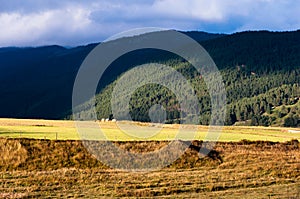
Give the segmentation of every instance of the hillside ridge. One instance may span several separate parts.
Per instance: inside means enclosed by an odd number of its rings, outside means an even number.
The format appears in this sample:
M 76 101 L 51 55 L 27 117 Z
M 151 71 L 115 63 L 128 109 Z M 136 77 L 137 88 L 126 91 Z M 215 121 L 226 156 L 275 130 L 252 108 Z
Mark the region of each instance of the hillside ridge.
M 2 94 L 0 101 L 0 117 L 33 118 L 58 119 L 69 117 L 71 112 L 71 101 L 73 85 L 77 72 L 83 60 L 96 45 L 96 43 L 83 46 L 67 48 L 55 45 L 50 46 L 18 48 L 14 47 L 0 48 L 0 90 Z M 300 48 L 300 30 L 296 31 L 277 32 L 263 31 L 249 31 L 236 33 L 228 35 L 220 34 L 211 34 L 203 32 L 192 31 L 184 33 L 195 39 L 206 49 L 213 59 L 221 72 L 226 88 L 229 105 L 245 98 L 251 98 L 277 88 L 284 84 L 292 87 L 299 84 Z M 131 52 L 117 59 L 107 70 L 99 83 L 97 101 L 106 104 L 110 103 L 107 97 L 108 91 L 121 74 L 134 67 L 141 64 L 155 62 L 166 64 L 174 68 L 187 78 L 191 79 L 192 84 L 198 92 L 198 96 L 202 103 L 201 124 L 209 124 L 210 100 L 205 91 L 205 84 L 199 79 L 200 75 L 183 59 L 168 52 L 152 49 L 146 49 Z M 144 107 L 133 99 L 136 108 L 132 108 L 135 120 L 148 121 L 147 117 L 144 116 L 148 108 Z M 111 114 L 108 106 L 99 112 L 98 117 L 107 117 Z M 140 88 L 138 95 L 142 96 L 147 92 L 151 92 L 158 87 L 152 85 L 152 89 Z M 170 122 L 177 121 L 178 115 L 174 109 L 169 114 Z M 174 103 L 165 102 L 165 106 L 176 107 Z M 234 119 L 229 124 L 240 120 Z M 153 100 L 162 104 L 162 101 Z M 161 91 L 165 93 L 170 91 Z

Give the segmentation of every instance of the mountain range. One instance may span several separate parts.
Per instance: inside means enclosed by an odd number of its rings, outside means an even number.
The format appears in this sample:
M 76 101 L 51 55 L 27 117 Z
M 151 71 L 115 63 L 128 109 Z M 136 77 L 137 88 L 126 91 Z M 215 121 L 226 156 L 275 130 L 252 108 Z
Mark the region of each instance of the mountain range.
M 211 56 L 221 72 L 227 95 L 227 106 L 226 125 L 232 125 L 247 124 L 251 125 L 300 126 L 300 105 L 299 101 L 300 93 L 299 85 L 300 81 L 300 31 L 282 32 L 252 31 L 229 34 L 213 34 L 202 32 L 192 31 L 183 33 L 189 36 L 201 44 Z M 8 47 L 0 48 L 0 117 L 58 119 L 71 118 L 72 96 L 72 91 L 75 78 L 79 68 L 85 58 L 98 43 L 70 48 L 59 46 L 25 47 L 21 48 L 15 47 Z M 113 87 L 122 74 L 135 66 L 146 63 L 161 63 L 169 65 L 190 79 L 201 104 L 199 124 L 210 124 L 210 100 L 205 84 L 193 67 L 182 58 L 169 52 L 153 49 L 144 49 L 130 52 L 114 61 L 105 72 L 99 83 L 96 98 L 96 110 L 99 118 L 111 116 L 110 98 Z M 167 111 L 167 123 L 180 123 L 178 103 L 170 91 L 158 85 L 150 85 L 138 89 L 131 98 L 130 113 L 135 120 L 148 122 L 150 119 L 148 115 L 149 109 L 153 104 L 162 104 Z M 82 105 L 82 115 L 86 111 Z M 163 97 L 158 97 L 156 93 L 160 93 Z M 143 34 L 135 37 L 143 38 Z

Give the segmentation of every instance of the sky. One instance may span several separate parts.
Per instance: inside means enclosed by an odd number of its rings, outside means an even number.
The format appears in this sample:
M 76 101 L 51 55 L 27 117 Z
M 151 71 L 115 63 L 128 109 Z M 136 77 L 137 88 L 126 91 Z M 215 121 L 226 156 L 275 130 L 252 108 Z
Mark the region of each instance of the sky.
M 231 33 L 250 30 L 290 31 L 300 29 L 300 1 L 296 0 L 97 0 L 0 0 L 0 47 L 9 46 L 33 46 L 50 45 L 75 46 L 102 41 L 115 34 L 135 28 L 154 27 L 187 31 L 195 30 L 216 33 Z

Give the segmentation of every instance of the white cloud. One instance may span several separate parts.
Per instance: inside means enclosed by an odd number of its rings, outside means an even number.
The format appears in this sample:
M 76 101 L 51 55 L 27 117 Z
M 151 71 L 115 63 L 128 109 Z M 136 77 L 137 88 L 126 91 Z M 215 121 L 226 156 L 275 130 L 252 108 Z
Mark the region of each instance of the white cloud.
M 212 31 L 217 30 L 223 32 L 231 32 L 252 29 L 289 30 L 298 29 L 300 24 L 300 1 L 286 0 L 172 0 L 141 0 L 137 1 L 131 0 L 105 0 L 97 1 L 89 0 L 85 1 L 75 0 L 29 0 L 25 1 L 21 0 L 12 0 L 8 1 L 0 0 L 0 46 L 23 45 L 43 45 L 50 44 L 75 45 L 93 42 L 100 41 L 116 33 L 133 28 L 146 27 L 152 27 L 173 28 L 183 30 L 195 30 L 200 29 L 206 31 Z
M 290 30 L 295 30 L 300 28 L 300 1 L 294 1 L 280 0 L 276 1 L 272 0 L 260 0 L 259 2 L 251 6 L 252 12 L 247 14 L 245 17 L 244 22 L 240 27 L 237 27 L 236 31 L 253 30 L 262 30 L 260 29 L 269 30 L 275 30 L 279 31 Z
M 224 16 L 219 7 L 216 1 L 212 0 L 213 1 L 199 0 L 182 1 L 180 0 L 165 0 L 161 1 L 155 1 L 153 7 L 157 12 L 166 16 L 178 18 L 194 19 L 212 21 L 216 21 L 222 20 Z
M 52 41 L 55 42 L 55 39 L 58 38 L 65 37 L 65 35 L 76 32 L 80 33 L 85 32 L 85 28 L 88 27 L 91 22 L 88 17 L 90 12 L 81 8 L 69 8 L 65 10 L 51 10 L 43 12 L 39 12 L 26 14 L 22 14 L 17 12 L 7 13 L 0 13 L 0 29 L 3 30 L 0 36 L 0 46 L 9 45 L 30 45 L 34 42 L 36 42 L 36 45 L 42 45 L 43 42 L 48 43 L 45 39 L 52 37 Z

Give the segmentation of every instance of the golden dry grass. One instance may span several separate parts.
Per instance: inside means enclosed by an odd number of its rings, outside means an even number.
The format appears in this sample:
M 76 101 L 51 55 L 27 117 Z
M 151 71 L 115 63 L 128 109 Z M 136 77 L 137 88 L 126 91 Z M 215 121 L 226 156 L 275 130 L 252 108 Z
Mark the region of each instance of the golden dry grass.
M 6 153 L 10 153 L 10 146 L 19 145 L 27 151 L 26 161 L 21 164 L 9 166 L 6 162 L 0 165 L 0 197 L 22 198 L 39 198 L 50 197 L 59 198 L 63 197 L 78 198 L 126 197 L 201 198 L 296 198 L 300 196 L 300 146 L 298 140 L 286 143 L 262 142 L 253 142 L 247 141 L 239 142 L 217 143 L 215 149 L 215 156 L 200 158 L 195 148 L 202 142 L 193 142 L 193 147 L 189 148 L 184 155 L 167 168 L 152 172 L 126 172 L 113 170 L 107 167 L 90 155 L 79 141 L 61 141 L 22 139 L 3 139 L 7 147 Z M 116 142 L 121 147 L 135 151 L 140 151 L 144 149 L 148 151 L 158 148 L 167 143 L 158 141 L 146 142 Z M 24 152 L 19 150 L 16 154 Z
M 0 136 L 9 138 L 0 138 L 0 198 L 42 198 L 49 197 L 56 198 L 67 197 L 74 198 L 129 197 L 198 198 L 300 198 L 300 157 L 299 134 L 288 133 L 288 129 L 276 127 L 244 127 L 238 126 L 224 127 L 220 138 L 211 155 L 201 159 L 196 149 L 202 143 L 198 141 L 193 141 L 193 147 L 189 148 L 183 156 L 166 168 L 157 171 L 145 173 L 131 173 L 113 170 L 102 163 L 89 154 L 80 141 L 73 121 L 34 120 L 0 119 Z M 134 139 L 120 131 L 118 124 L 110 122 L 95 123 L 101 126 L 102 130 L 108 135 L 110 140 L 119 140 L 115 144 L 125 150 L 141 153 L 156 150 L 166 145 L 175 135 L 180 125 L 163 125 L 163 129 L 156 135 L 147 139 Z M 197 127 L 197 139 L 202 140 L 205 136 L 208 126 L 196 126 L 186 125 L 181 127 L 188 133 Z M 124 122 L 123 124 L 135 125 L 132 130 L 137 126 L 149 126 L 156 129 L 155 124 Z M 84 122 L 80 124 L 89 130 L 89 124 Z M 190 139 L 189 136 L 180 139 Z M 22 137 L 32 138 L 26 140 Z M 57 134 L 59 140 L 55 140 Z
M 0 152 L 1 156 L 0 161 L 0 165 L 7 165 L 12 167 L 16 167 L 20 165 L 22 163 L 26 161 L 27 157 L 27 150 L 19 143 L 21 142 L 15 141 L 13 142 L 6 139 L 0 139 Z

